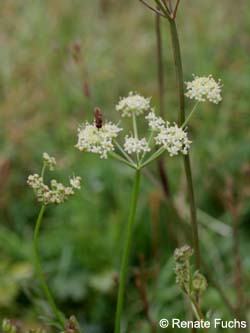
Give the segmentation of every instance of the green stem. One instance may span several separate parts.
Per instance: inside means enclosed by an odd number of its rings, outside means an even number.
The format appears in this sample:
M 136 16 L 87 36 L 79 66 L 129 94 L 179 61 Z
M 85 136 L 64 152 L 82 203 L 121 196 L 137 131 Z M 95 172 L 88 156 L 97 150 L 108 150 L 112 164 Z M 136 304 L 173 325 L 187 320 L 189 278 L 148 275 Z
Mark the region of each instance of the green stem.
M 116 146 L 122 154 L 131 164 L 135 164 L 135 163 L 132 158 L 128 155 L 119 143 L 115 140 L 114 142 Z
M 182 64 L 180 44 L 176 24 L 174 20 L 170 20 L 170 26 L 172 43 L 173 49 L 176 78 L 178 95 L 179 105 L 179 126 L 185 122 L 185 106 L 184 85 Z M 187 183 L 189 200 L 190 206 L 190 211 L 192 227 L 193 237 L 193 245 L 195 253 L 196 264 L 196 268 L 200 270 L 200 256 L 199 241 L 198 228 L 194 190 L 192 177 L 192 173 L 189 155 L 184 155 L 184 164 Z
M 162 11 L 166 16 L 167 19 L 170 19 L 170 13 L 167 6 L 165 8 L 160 1 L 161 0 L 155 0 L 155 1 L 157 5 Z
M 136 116 L 134 112 L 132 116 L 133 125 L 133 129 L 135 138 L 138 139 L 138 132 L 137 125 Z
M 151 131 L 150 135 L 148 139 L 148 144 L 150 148 L 150 146 L 154 136 L 154 131 Z M 139 162 L 139 164 L 142 164 L 143 160 L 147 153 L 147 152 L 144 151 Z
M 135 163 L 131 163 L 119 155 L 114 152 L 109 152 L 109 155 L 115 159 L 135 169 L 137 169 L 137 165 Z
M 138 131 L 137 124 L 136 115 L 134 112 L 132 116 L 133 125 L 133 129 L 135 138 L 138 139 Z M 137 153 L 136 152 L 137 164 L 139 164 L 139 154 Z
M 190 297 L 191 306 L 195 316 L 196 316 L 197 320 L 200 321 L 205 321 L 204 315 L 203 314 L 198 303 L 197 302 L 197 301 L 191 298 Z M 208 328 L 204 328 L 204 332 L 207 332 L 208 330 Z
M 182 125 L 181 127 L 184 128 L 188 123 L 192 117 L 199 103 L 199 101 L 197 101 L 193 108 Z
M 41 172 L 41 178 L 43 179 L 44 178 L 44 174 L 46 169 L 46 163 L 43 163 L 43 166 Z
M 163 147 L 160 147 L 156 152 L 143 163 L 139 165 L 140 169 L 141 169 L 148 165 L 148 164 L 152 162 L 164 153 L 167 150 Z
M 138 199 L 139 188 L 140 180 L 140 172 L 138 169 L 135 174 L 134 183 L 131 201 L 130 208 L 130 213 L 126 232 L 125 241 L 122 260 L 120 275 L 118 295 L 115 323 L 115 333 L 121 333 L 121 321 L 123 308 L 125 289 L 129 260 L 131 250 L 133 230 Z
M 50 291 L 45 280 L 42 270 L 39 257 L 38 250 L 38 237 L 43 217 L 46 208 L 47 207 L 43 204 L 40 210 L 36 223 L 34 232 L 33 243 L 33 248 L 34 262 L 36 273 L 41 285 L 45 295 L 53 311 L 55 316 L 63 328 L 65 323 L 64 320 L 63 316 L 57 308 L 57 307 Z

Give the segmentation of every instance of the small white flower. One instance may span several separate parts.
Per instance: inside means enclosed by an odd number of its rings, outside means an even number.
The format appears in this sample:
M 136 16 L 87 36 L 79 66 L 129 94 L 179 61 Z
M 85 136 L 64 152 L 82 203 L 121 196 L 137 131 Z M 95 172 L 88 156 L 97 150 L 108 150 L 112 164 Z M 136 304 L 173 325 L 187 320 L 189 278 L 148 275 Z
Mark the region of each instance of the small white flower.
M 128 96 L 120 99 L 119 103 L 116 106 L 116 111 L 120 112 L 122 117 L 131 117 L 133 113 L 137 116 L 138 116 L 150 110 L 151 108 L 150 104 L 151 98 L 146 98 L 136 93 L 132 92 L 130 92 Z
M 115 125 L 110 122 L 103 125 L 100 129 L 96 128 L 95 124 L 86 123 L 78 129 L 78 141 L 76 147 L 81 151 L 85 151 L 94 153 L 100 155 L 100 158 L 106 159 L 108 153 L 114 150 L 113 138 L 114 140 L 117 136 L 122 129 Z
M 34 189 L 39 189 L 43 183 L 42 177 L 41 177 L 37 174 L 32 174 L 34 175 L 29 175 L 27 180 L 27 184 Z
M 74 177 L 70 179 L 70 183 L 72 187 L 76 189 L 80 189 L 81 187 L 81 177 L 77 176 L 79 177 Z
M 220 82 L 221 82 L 220 79 L 217 83 L 211 75 L 207 77 L 203 77 L 195 76 L 194 74 L 194 79 L 190 82 L 186 82 L 187 91 L 185 95 L 189 98 L 192 99 L 202 102 L 206 101 L 206 100 L 211 102 L 217 104 L 222 100 L 221 91 L 222 86 Z
M 50 171 L 53 171 L 55 166 L 56 166 L 56 159 L 48 154 L 49 153 L 44 152 L 43 155 L 43 160 L 44 162 L 48 167 Z
M 51 204 L 60 204 L 66 201 L 70 196 L 74 194 L 74 190 L 75 188 L 80 189 L 80 177 L 75 177 L 74 180 L 74 187 L 72 183 L 71 186 L 65 186 L 61 183 L 57 182 L 55 179 L 51 180 L 50 185 L 50 187 L 45 184 L 44 183 L 42 178 L 37 174 L 33 174 L 35 175 L 29 175 L 27 182 L 28 184 L 33 190 L 37 198 L 38 202 L 40 202 L 46 205 Z
M 59 204 L 65 202 L 69 197 L 70 196 L 74 194 L 74 191 L 72 187 L 65 186 L 61 183 L 60 183 L 53 179 L 52 181 L 51 179 L 51 188 L 50 192 L 49 201 L 48 203 L 52 203 Z
M 126 136 L 125 138 L 124 149 L 128 154 L 144 152 L 149 152 L 150 150 L 148 143 L 145 138 L 144 138 L 140 140 L 134 137 L 132 137 Z
M 152 111 L 144 118 L 148 120 L 149 128 L 153 131 L 158 131 L 165 127 L 165 121 L 160 117 L 158 117 L 156 116 L 154 111 Z
M 175 123 L 175 125 L 162 128 L 155 138 L 156 143 L 157 145 L 161 145 L 168 151 L 170 156 L 178 155 L 180 152 L 185 155 L 189 153 L 190 146 L 192 142 L 188 139 L 187 133 L 181 128 L 179 128 Z

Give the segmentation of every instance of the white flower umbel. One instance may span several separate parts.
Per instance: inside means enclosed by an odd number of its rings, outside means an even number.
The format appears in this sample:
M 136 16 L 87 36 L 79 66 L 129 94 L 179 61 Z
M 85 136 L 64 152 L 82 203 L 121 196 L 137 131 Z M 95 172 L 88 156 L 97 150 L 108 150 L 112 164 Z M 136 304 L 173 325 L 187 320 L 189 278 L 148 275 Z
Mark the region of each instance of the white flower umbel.
M 202 102 L 208 101 L 217 104 L 222 100 L 221 91 L 222 86 L 219 79 L 217 83 L 211 75 L 207 77 L 203 77 L 195 76 L 194 74 L 194 78 L 193 81 L 184 83 L 186 84 L 187 91 L 185 95 L 189 98 L 197 100 L 197 101 Z
M 50 187 L 44 183 L 44 174 L 47 167 L 50 170 L 54 169 L 56 162 L 55 158 L 51 157 L 47 153 L 43 153 L 43 168 L 40 176 L 36 173 L 28 176 L 27 183 L 33 190 L 37 198 L 38 202 L 40 202 L 44 205 L 53 204 L 58 204 L 62 203 L 67 200 L 70 196 L 74 194 L 74 189 L 81 189 L 81 177 L 72 177 L 70 180 L 70 186 L 65 186 L 61 183 L 54 179 L 50 183 Z
M 47 205 L 52 204 L 60 204 L 64 202 L 71 196 L 74 194 L 74 188 L 80 189 L 80 177 L 75 177 L 70 180 L 70 186 L 65 186 L 61 183 L 54 179 L 51 181 L 49 186 L 44 183 L 44 177 L 46 169 L 53 169 L 56 163 L 54 158 L 50 157 L 47 153 L 43 153 L 43 167 L 40 175 L 36 174 L 30 175 L 28 176 L 27 183 L 33 190 L 37 198 L 38 202 L 40 202 L 41 206 L 35 225 L 34 229 L 33 244 L 33 249 L 34 267 L 44 293 L 56 319 L 62 327 L 65 323 L 65 318 L 58 309 L 44 277 L 41 266 L 38 249 L 38 241 L 39 233 L 41 226 L 44 214 L 46 210 Z
M 70 196 L 74 194 L 74 192 L 73 187 L 67 186 L 65 186 L 61 183 L 54 179 L 52 180 L 51 181 L 51 189 L 49 193 L 49 202 L 47 203 L 52 203 L 59 204 L 65 202 L 69 197 Z
M 99 129 L 97 128 L 95 124 L 90 124 L 87 122 L 78 129 L 78 141 L 76 147 L 81 151 L 85 151 L 94 153 L 100 155 L 100 158 L 105 159 L 107 158 L 108 153 L 114 150 L 113 140 L 117 137 L 119 133 L 122 129 L 115 125 L 110 122 L 105 124 Z
M 132 92 L 130 92 L 128 96 L 120 99 L 119 103 L 116 106 L 116 111 L 120 112 L 122 117 L 131 117 L 134 113 L 137 117 L 138 116 L 142 114 L 151 110 L 151 108 L 150 104 L 151 98 L 146 98 L 136 93 Z
M 188 138 L 187 134 L 183 129 L 179 127 L 175 124 L 175 125 L 162 128 L 158 134 L 156 135 L 155 140 L 156 144 L 164 147 L 168 152 L 171 157 L 180 153 L 184 154 L 185 155 L 189 153 L 191 143 L 192 143 Z
M 149 121 L 148 122 L 149 128 L 153 131 L 159 131 L 165 127 L 165 121 L 160 117 L 158 117 L 156 116 L 154 111 L 152 111 L 144 118 Z
M 125 137 L 124 150 L 129 154 L 135 153 L 138 154 L 142 152 L 145 153 L 150 151 L 150 149 L 148 143 L 145 138 L 141 139 L 138 139 L 134 137 L 130 136 L 131 137 L 127 136 Z
M 71 186 L 64 186 L 62 183 L 58 182 L 54 179 L 50 181 L 50 187 L 44 184 L 42 177 L 37 174 L 32 174 L 34 175 L 29 175 L 27 182 L 28 184 L 33 190 L 39 202 L 40 202 L 46 205 L 51 204 L 60 204 L 66 201 L 70 196 L 74 194 L 74 189 L 80 189 L 80 183 L 81 177 L 75 177 L 72 179 L 70 181 Z
M 56 165 L 56 159 L 48 154 L 49 153 L 44 152 L 43 155 L 43 160 L 44 162 L 48 167 L 50 171 L 53 171 Z
M 81 177 L 77 176 L 78 177 L 72 177 L 70 180 L 70 184 L 73 188 L 78 189 L 82 188 L 81 187 Z

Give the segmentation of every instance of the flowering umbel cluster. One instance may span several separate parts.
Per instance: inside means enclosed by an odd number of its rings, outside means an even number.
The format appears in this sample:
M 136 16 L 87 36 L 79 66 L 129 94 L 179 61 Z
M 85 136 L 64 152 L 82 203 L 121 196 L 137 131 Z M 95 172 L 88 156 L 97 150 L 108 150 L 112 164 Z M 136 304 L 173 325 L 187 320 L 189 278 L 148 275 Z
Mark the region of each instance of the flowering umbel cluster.
M 194 77 L 193 81 L 189 82 L 186 82 L 186 86 L 187 90 L 186 94 L 185 94 L 188 98 L 198 100 L 196 101 L 203 102 L 208 101 L 217 104 L 222 100 L 221 92 L 222 86 L 220 80 L 217 83 L 214 78 L 210 75 L 207 77 L 201 77 L 193 75 Z
M 123 144 L 117 143 L 117 138 L 122 129 L 121 127 L 110 122 L 98 124 L 95 120 L 92 124 L 85 122 L 78 130 L 78 140 L 76 147 L 81 151 L 91 152 L 99 155 L 101 159 L 106 159 L 110 155 L 124 161 L 134 167 L 138 168 L 147 164 L 147 161 L 151 158 L 150 162 L 164 152 L 168 152 L 170 157 L 180 154 L 188 154 L 191 144 L 186 131 L 175 123 L 171 125 L 169 122 L 165 122 L 161 117 L 156 116 L 155 112 L 150 103 L 151 98 L 146 98 L 136 93 L 130 92 L 128 96 L 120 99 L 115 109 L 120 113 L 121 117 L 132 118 L 131 124 L 132 129 L 130 134 L 125 134 Z M 144 137 L 140 137 L 138 133 L 137 120 L 139 116 L 147 122 L 148 128 L 148 135 Z M 152 152 L 155 145 L 159 149 L 155 152 Z M 152 151 L 151 156 L 147 154 Z M 116 151 L 120 153 L 121 155 L 117 154 Z M 144 158 L 148 158 L 145 162 Z M 98 114 L 100 117 L 100 110 Z
M 180 248 L 177 248 L 174 253 L 175 265 L 176 282 L 184 292 L 186 294 L 190 297 L 195 297 L 195 298 L 199 297 L 204 293 L 207 288 L 207 282 L 205 277 L 201 273 L 197 271 L 192 274 L 192 268 L 190 264 L 190 260 L 193 254 L 193 249 L 189 245 L 185 245 Z
M 107 159 L 108 153 L 113 151 L 114 147 L 113 140 L 117 137 L 119 133 L 122 129 L 116 125 L 110 122 L 106 123 L 100 128 L 96 127 L 95 123 L 91 124 L 87 122 L 78 128 L 78 141 L 76 147 L 81 151 L 85 151 L 94 153 L 100 155 L 100 159 Z
M 70 180 L 70 186 L 65 186 L 61 183 L 54 179 L 50 180 L 50 187 L 44 183 L 44 175 L 38 175 L 36 172 L 35 174 L 29 175 L 27 180 L 27 184 L 32 188 L 36 196 L 38 201 L 46 205 L 51 204 L 59 204 L 65 202 L 68 198 L 74 194 L 74 189 L 80 189 L 81 183 L 81 177 L 72 177 Z M 46 152 L 43 155 L 44 167 L 44 171 L 47 166 L 51 170 L 56 164 L 56 158 L 49 156 Z
M 116 111 L 120 112 L 122 117 L 130 117 L 134 114 L 137 116 L 149 111 L 151 108 L 150 104 L 151 98 L 146 98 L 136 93 L 132 92 L 130 92 L 128 96 L 124 98 L 120 98 L 119 102 L 116 106 Z
M 148 143 L 145 138 L 141 139 L 138 139 L 134 137 L 130 136 L 131 137 L 127 136 L 125 138 L 124 149 L 128 154 L 132 154 L 135 153 L 140 154 L 138 153 L 144 152 L 145 153 L 150 151 L 151 150 Z
M 182 128 L 177 126 L 177 124 L 173 124 L 171 127 L 169 122 L 165 122 L 161 117 L 157 117 L 152 110 L 146 118 L 152 131 L 156 133 L 155 137 L 155 141 L 156 145 L 164 147 L 168 152 L 171 157 L 180 153 L 180 152 L 185 155 L 188 154 L 192 141 L 189 140 L 186 132 Z

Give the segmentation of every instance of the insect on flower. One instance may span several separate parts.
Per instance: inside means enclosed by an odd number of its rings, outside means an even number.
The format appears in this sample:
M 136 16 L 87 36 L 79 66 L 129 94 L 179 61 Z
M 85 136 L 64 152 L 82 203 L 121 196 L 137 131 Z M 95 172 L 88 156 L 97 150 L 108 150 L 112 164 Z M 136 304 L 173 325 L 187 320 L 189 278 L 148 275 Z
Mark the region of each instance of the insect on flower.
M 94 111 L 94 119 L 95 125 L 98 130 L 102 128 L 103 124 L 103 116 L 100 108 L 96 107 Z

